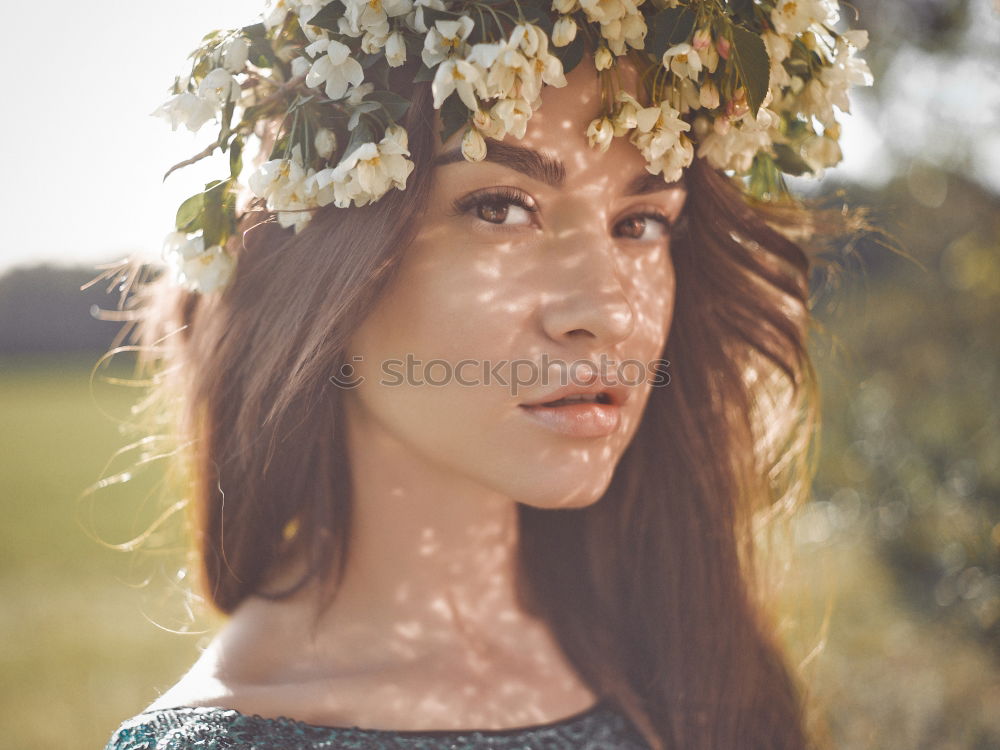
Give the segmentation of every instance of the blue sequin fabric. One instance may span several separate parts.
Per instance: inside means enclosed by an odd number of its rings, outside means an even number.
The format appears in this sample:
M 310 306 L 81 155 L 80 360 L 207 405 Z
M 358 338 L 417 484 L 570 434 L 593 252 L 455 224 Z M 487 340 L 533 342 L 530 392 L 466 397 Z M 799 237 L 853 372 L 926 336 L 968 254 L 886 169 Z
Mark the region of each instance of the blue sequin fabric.
M 375 750 L 650 750 L 648 746 L 625 716 L 602 701 L 587 710 L 556 722 L 501 730 L 447 730 L 403 731 L 315 725 L 288 718 L 267 718 L 222 708 L 184 707 L 147 711 L 123 722 L 106 745 L 105 750 L 317 750 L 324 749 Z

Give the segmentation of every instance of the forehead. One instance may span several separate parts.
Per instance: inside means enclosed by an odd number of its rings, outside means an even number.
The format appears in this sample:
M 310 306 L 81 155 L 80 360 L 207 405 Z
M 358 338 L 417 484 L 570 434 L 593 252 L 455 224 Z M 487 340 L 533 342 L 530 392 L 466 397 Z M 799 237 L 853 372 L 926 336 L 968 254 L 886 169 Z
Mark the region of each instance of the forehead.
M 602 88 L 607 86 L 595 70 L 592 56 L 585 56 L 567 76 L 565 87 L 543 86 L 541 92 L 541 106 L 532 113 L 522 139 L 507 133 L 500 142 L 488 139 L 488 155 L 482 165 L 500 165 L 515 169 L 551 186 L 559 188 L 570 187 L 579 190 L 590 187 L 630 194 L 636 194 L 664 188 L 662 174 L 652 175 L 646 169 L 646 160 L 626 136 L 612 138 L 610 147 L 604 152 L 589 145 L 586 130 L 591 121 L 602 115 Z M 465 162 L 460 150 L 465 129 L 461 128 L 443 144 L 435 137 L 435 158 L 438 166 Z M 607 79 L 638 98 L 639 74 L 626 58 L 619 58 L 620 70 Z M 441 128 L 439 113 L 435 111 L 436 128 Z M 613 90 L 604 95 L 613 97 Z

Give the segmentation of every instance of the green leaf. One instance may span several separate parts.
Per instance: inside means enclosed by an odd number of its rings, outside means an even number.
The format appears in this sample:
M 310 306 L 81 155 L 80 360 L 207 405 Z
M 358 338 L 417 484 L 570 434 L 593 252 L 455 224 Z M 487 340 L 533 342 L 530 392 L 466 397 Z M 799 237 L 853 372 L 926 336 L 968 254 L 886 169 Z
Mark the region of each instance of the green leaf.
M 224 153 L 225 152 L 228 139 L 232 132 L 232 119 L 235 109 L 235 102 L 231 99 L 227 99 L 224 106 L 221 117 L 221 131 L 219 136 L 218 143 Z
M 350 137 L 338 163 L 345 161 L 354 151 L 365 143 L 370 142 L 378 142 L 370 125 L 364 121 L 360 121 L 354 129 L 350 131 Z
M 291 146 L 290 139 L 288 134 L 284 134 L 277 138 L 268 157 L 268 160 L 272 160 L 284 158 L 286 152 Z
M 554 21 L 549 3 L 542 2 L 541 0 L 519 0 L 519 4 L 525 21 L 529 22 L 540 27 L 550 36 L 554 25 Z
M 322 28 L 329 31 L 339 32 L 338 19 L 344 15 L 344 7 L 339 3 L 331 2 L 323 8 L 306 23 Z
M 240 138 L 235 138 L 230 146 L 230 171 L 232 179 L 237 179 L 242 171 L 242 156 L 243 144 Z
M 452 92 L 444 101 L 439 111 L 443 126 L 441 133 L 441 140 L 442 144 L 447 141 L 449 137 L 465 125 L 468 121 L 471 113 L 468 108 L 461 100 L 457 92 Z
M 224 207 L 225 198 L 230 181 L 215 181 L 206 185 L 206 189 L 203 195 L 204 210 L 202 222 L 202 226 L 205 248 L 223 244 L 228 235 L 229 224 L 226 218 Z
M 452 12 L 435 9 L 423 6 L 423 18 L 425 26 L 430 30 L 438 20 L 454 20 L 457 14 Z
M 177 231 L 182 232 L 193 232 L 202 227 L 200 221 L 204 203 L 204 193 L 199 193 L 185 200 L 179 207 L 176 215 L 175 224 Z
M 262 22 L 245 26 L 240 29 L 240 33 L 252 41 L 257 39 L 266 40 L 267 36 L 267 31 L 265 26 Z
M 696 21 L 696 16 L 689 8 L 667 8 L 654 15 L 651 26 L 651 40 L 648 46 L 649 51 L 658 58 L 662 58 L 663 54 L 671 47 L 684 42 L 690 38 L 693 33 Z
M 364 53 L 359 57 L 359 61 L 363 69 L 368 69 L 379 60 L 384 59 L 384 55 L 383 51 L 378 53 Z
M 365 100 L 354 107 L 348 123 L 348 130 L 353 131 L 357 126 L 359 122 L 361 114 L 380 109 L 382 105 L 375 101 L 369 101 Z
M 727 0 L 727 3 L 734 17 L 741 22 L 748 24 L 754 21 L 754 4 L 753 0 Z
M 747 99 L 752 115 L 756 116 L 768 91 L 770 68 L 770 60 L 761 36 L 735 25 L 732 30 L 733 42 L 731 58 L 736 70 L 737 76 L 747 93 Z
M 268 37 L 266 27 L 261 23 L 243 27 L 241 31 L 242 35 L 251 41 L 248 58 L 251 62 L 259 67 L 274 67 L 276 59 Z
M 569 73 L 582 60 L 584 49 L 584 42 L 582 30 L 578 30 L 577 34 L 571 43 L 563 47 L 550 47 L 550 50 L 559 58 L 563 65 L 564 73 Z
M 435 69 L 429 68 L 421 62 L 420 66 L 414 77 L 414 82 L 431 81 L 435 78 Z
M 812 173 L 812 169 L 799 154 L 799 153 L 786 144 L 778 144 L 773 145 L 776 156 L 775 163 L 785 173 L 797 176 L 809 173 Z
M 384 90 L 377 90 L 370 93 L 366 96 L 365 101 L 374 101 L 380 103 L 394 121 L 401 121 L 411 102 L 404 97 L 392 91 Z

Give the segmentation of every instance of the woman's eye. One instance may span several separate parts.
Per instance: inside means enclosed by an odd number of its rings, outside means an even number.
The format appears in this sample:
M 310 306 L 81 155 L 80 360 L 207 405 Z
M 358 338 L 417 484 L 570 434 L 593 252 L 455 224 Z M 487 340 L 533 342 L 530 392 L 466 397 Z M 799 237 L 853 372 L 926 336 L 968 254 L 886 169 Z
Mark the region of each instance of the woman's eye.
M 530 212 L 523 207 L 503 200 L 492 199 L 488 201 L 482 201 L 477 204 L 477 217 L 491 223 L 513 225 L 531 224 Z
M 459 214 L 471 214 L 481 221 L 500 226 L 519 226 L 530 225 L 532 221 L 531 214 L 539 210 L 530 201 L 518 193 L 504 190 L 467 196 L 455 202 L 454 209 Z
M 638 214 L 619 222 L 618 226 L 622 228 L 623 236 L 629 239 L 648 241 L 662 239 L 669 236 L 669 222 L 665 217 L 654 214 Z

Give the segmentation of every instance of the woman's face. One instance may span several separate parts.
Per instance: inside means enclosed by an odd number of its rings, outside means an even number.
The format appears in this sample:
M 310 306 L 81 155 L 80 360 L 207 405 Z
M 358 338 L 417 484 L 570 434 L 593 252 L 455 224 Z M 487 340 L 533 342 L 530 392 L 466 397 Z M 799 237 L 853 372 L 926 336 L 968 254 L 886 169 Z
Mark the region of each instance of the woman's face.
M 679 216 L 685 196 L 683 187 L 648 173 L 641 153 L 623 137 L 615 137 L 605 153 L 589 146 L 584 130 L 600 109 L 600 83 L 587 57 L 567 77 L 566 88 L 543 87 L 541 108 L 532 115 L 522 140 L 509 135 L 482 162 L 467 162 L 453 151 L 461 145 L 461 130 L 442 145 L 436 136 L 438 157 L 429 204 L 390 289 L 353 339 L 347 355 L 365 382 L 348 391 L 353 419 L 368 420 L 442 470 L 455 473 L 520 502 L 541 508 L 580 507 L 596 501 L 606 490 L 616 464 L 636 430 L 652 387 L 652 368 L 663 350 L 671 323 L 675 284 L 670 252 L 670 224 Z M 619 382 L 618 407 L 585 405 L 527 410 L 523 404 L 551 400 L 556 388 L 590 381 L 579 361 L 595 363 L 600 390 Z M 630 92 L 636 92 L 634 71 L 624 67 L 622 81 Z M 565 431 L 552 423 L 556 421 L 578 425 Z

